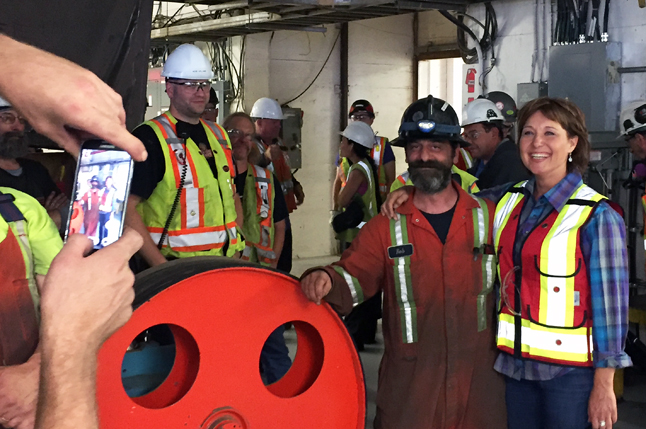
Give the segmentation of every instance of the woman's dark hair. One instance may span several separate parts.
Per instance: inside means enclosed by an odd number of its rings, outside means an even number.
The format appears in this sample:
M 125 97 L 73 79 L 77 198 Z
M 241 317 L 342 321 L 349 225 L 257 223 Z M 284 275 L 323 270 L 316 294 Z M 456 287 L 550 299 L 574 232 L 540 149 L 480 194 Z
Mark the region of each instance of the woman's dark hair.
M 526 123 L 533 114 L 540 112 L 547 118 L 560 124 L 567 133 L 568 138 L 578 137 L 577 145 L 571 154 L 572 162 L 567 162 L 567 172 L 569 173 L 576 170 L 583 175 L 588 166 L 590 151 L 590 146 L 589 135 L 585 123 L 585 116 L 578 106 L 568 100 L 560 98 L 541 97 L 526 103 L 519 112 L 518 126 L 519 134 L 519 142 L 522 137 L 522 131 Z
M 380 210 L 382 203 L 379 186 L 378 169 L 372 157 L 368 148 L 352 140 L 348 139 L 348 143 L 352 144 L 352 152 L 356 155 L 361 159 L 366 159 L 369 161 L 373 175 L 374 190 L 376 198 L 377 204 L 377 212 Z M 349 159 L 347 161 L 351 163 Z

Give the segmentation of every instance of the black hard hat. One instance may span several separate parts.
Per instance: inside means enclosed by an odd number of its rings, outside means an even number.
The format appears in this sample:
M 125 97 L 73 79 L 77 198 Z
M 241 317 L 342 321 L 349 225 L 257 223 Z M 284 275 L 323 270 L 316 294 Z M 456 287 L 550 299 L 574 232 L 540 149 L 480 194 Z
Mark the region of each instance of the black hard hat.
M 366 112 L 371 118 L 375 118 L 373 107 L 370 102 L 364 99 L 359 99 L 354 102 L 351 106 L 348 117 L 351 118 L 355 113 L 360 112 Z
M 90 182 L 98 182 L 100 183 L 99 177 L 95 175 L 91 178 Z
M 516 104 L 514 100 L 511 96 L 504 92 L 500 91 L 492 91 L 487 94 L 484 98 L 485 98 L 493 102 L 496 106 L 502 113 L 504 117 L 506 122 L 516 122 L 517 118 L 517 112 L 518 112 Z
M 418 139 L 447 140 L 455 144 L 462 146 L 466 146 L 470 145 L 461 137 L 461 129 L 458 117 L 451 105 L 441 99 L 430 96 L 416 101 L 409 106 L 405 111 L 402 118 L 398 133 L 398 138 L 392 141 L 390 145 L 405 147 L 408 142 Z

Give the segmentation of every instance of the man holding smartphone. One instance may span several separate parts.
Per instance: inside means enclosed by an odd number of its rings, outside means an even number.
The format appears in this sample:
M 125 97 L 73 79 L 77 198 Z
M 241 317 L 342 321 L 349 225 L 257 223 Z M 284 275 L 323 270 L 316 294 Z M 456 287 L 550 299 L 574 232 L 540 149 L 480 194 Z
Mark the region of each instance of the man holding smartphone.
M 126 215 L 126 224 L 138 231 L 144 238 L 144 244 L 139 253 L 149 266 L 155 266 L 172 259 L 205 255 L 234 256 L 245 248 L 238 228 L 242 222 L 240 198 L 234 192 L 234 172 L 229 139 L 225 131 L 218 125 L 200 118 L 209 100 L 210 81 L 213 77 L 212 65 L 198 47 L 185 43 L 169 55 L 162 72 L 166 80 L 166 90 L 171 102 L 169 111 L 139 126 L 132 133 L 143 142 L 149 155 L 145 162 L 136 163 Z

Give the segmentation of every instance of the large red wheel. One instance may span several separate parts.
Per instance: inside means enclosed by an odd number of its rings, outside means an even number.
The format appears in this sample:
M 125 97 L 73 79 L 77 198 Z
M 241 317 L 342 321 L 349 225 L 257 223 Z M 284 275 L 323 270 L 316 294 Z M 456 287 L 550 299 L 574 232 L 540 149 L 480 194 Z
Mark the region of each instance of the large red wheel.
M 326 304 L 319 306 L 307 301 L 302 294 L 297 280 L 277 272 L 224 258 L 205 257 L 171 262 L 137 275 L 135 309 L 132 319 L 105 343 L 99 354 L 97 394 L 102 429 L 148 428 L 269 429 L 364 428 L 365 394 L 361 364 L 351 339 L 337 315 Z M 133 399 L 127 395 L 121 380 L 122 359 L 131 341 L 141 332 L 157 324 L 168 324 L 174 336 L 176 352 L 173 368 L 161 386 L 143 396 Z M 276 383 L 264 386 L 258 367 L 260 352 L 269 333 L 290 320 L 294 324 L 298 341 L 295 359 L 288 373 Z

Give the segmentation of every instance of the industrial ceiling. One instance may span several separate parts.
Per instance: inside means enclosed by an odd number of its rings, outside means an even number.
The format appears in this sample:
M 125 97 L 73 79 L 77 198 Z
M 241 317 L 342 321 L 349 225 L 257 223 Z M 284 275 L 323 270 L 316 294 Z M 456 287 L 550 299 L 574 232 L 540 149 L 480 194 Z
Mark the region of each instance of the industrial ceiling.
M 202 0 L 186 2 L 177 14 L 169 16 L 158 14 L 154 17 L 151 35 L 151 44 L 178 43 L 197 41 L 214 41 L 233 36 L 280 30 L 316 31 L 325 32 L 323 25 L 431 10 L 448 10 L 465 11 L 467 5 L 479 2 L 472 0 L 406 0 L 387 1 L 381 0 L 260 0 L 235 0 L 231 1 Z

